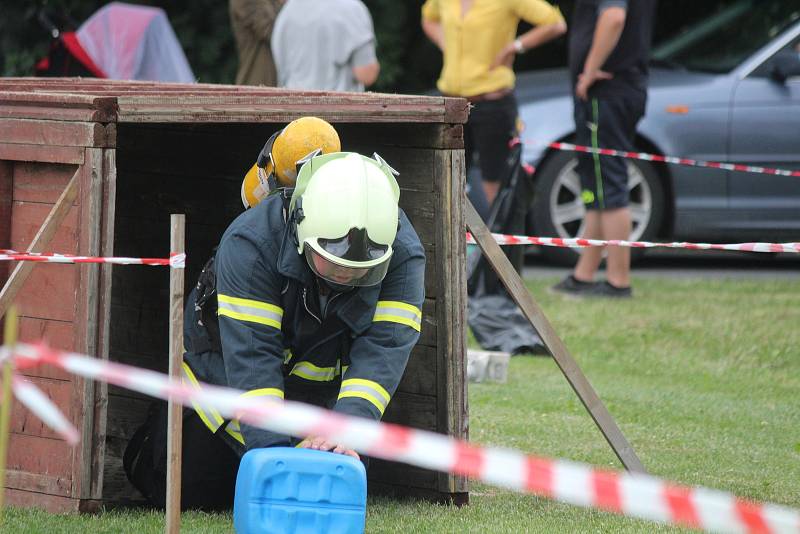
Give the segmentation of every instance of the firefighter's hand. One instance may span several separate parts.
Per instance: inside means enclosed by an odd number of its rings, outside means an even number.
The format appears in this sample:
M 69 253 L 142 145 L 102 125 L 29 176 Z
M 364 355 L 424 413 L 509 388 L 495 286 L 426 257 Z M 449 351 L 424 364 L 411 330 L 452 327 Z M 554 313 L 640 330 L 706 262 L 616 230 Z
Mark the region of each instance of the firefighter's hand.
M 316 450 L 329 451 L 335 453 L 347 455 L 359 460 L 360 460 L 359 454 L 355 451 L 329 442 L 323 437 L 313 437 L 304 438 L 304 440 L 296 446 L 299 448 L 307 448 Z

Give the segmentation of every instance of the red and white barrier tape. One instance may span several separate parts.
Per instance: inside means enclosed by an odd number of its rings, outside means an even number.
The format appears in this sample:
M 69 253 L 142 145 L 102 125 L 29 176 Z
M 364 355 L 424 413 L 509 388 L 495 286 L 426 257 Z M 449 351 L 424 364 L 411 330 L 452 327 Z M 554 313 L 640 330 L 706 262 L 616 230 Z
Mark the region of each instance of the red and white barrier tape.
M 628 473 L 596 470 L 586 464 L 524 455 L 518 451 L 495 448 L 480 448 L 444 435 L 342 415 L 312 406 L 289 401 L 281 402 L 241 396 L 241 391 L 211 386 L 195 389 L 155 372 L 105 361 L 74 353 L 57 352 L 41 345 L 18 344 L 15 348 L 15 362 L 21 368 L 46 363 L 86 378 L 103 381 L 163 399 L 171 398 L 185 405 L 193 403 L 218 410 L 225 418 L 237 418 L 249 424 L 283 434 L 297 436 L 316 435 L 371 456 L 470 477 L 518 491 L 532 493 L 579 506 L 596 508 L 644 519 L 718 532 L 800 533 L 800 511 L 783 506 L 748 502 L 728 493 L 699 487 L 693 488 L 675 485 L 650 476 Z
M 185 263 L 186 255 L 182 253 L 181 254 L 171 253 L 169 258 L 145 258 L 80 256 L 67 254 L 18 252 L 13 250 L 4 249 L 0 249 L 0 261 L 27 261 L 51 263 L 97 263 L 131 265 L 169 266 L 173 268 L 185 268 Z
M 795 177 L 800 177 L 800 171 L 747 165 L 698 160 L 687 158 L 669 156 L 604 148 L 594 148 L 589 146 L 558 142 L 547 143 L 548 147 L 556 150 L 580 152 L 647 161 L 662 162 L 686 166 L 720 169 L 731 171 L 737 171 L 762 174 Z M 544 144 L 533 141 L 532 145 L 540 145 Z
M 64 416 L 56 405 L 39 389 L 33 383 L 14 373 L 12 379 L 12 392 L 15 398 L 29 410 L 70 444 L 75 445 L 79 442 L 80 434 L 68 419 Z M 6 346 L 0 346 L 0 365 L 9 357 L 9 351 Z
M 749 243 L 721 244 L 678 242 L 661 243 L 637 241 L 615 240 L 603 240 L 576 238 L 554 238 L 499 234 L 492 234 L 495 241 L 501 246 L 510 245 L 536 245 L 572 248 L 583 248 L 601 246 L 616 246 L 636 248 L 665 248 L 699 250 L 721 250 L 771 253 L 800 253 L 800 242 L 774 243 L 753 242 Z M 473 236 L 468 231 L 467 236 L 467 244 L 477 244 Z

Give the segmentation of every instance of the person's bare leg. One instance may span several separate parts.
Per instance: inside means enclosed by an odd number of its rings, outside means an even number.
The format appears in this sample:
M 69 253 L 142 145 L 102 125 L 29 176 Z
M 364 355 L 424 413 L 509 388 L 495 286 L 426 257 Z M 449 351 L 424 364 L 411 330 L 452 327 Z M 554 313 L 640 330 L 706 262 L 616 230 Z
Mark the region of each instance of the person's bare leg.
M 607 280 L 610 284 L 617 287 L 630 287 L 630 249 L 627 247 L 607 246 L 606 273 Z M 605 211 L 601 214 L 601 226 L 604 239 L 615 240 L 625 240 L 629 239 L 632 227 L 631 217 L 629 207 L 622 208 Z
M 602 260 L 603 247 L 589 247 L 581 250 L 580 256 L 575 268 L 573 275 L 577 280 L 584 282 L 592 282 Z M 602 239 L 601 213 L 597 210 L 587 210 L 584 221 L 585 223 L 584 231 L 581 237 L 587 239 Z
M 486 198 L 488 205 L 491 207 L 493 203 L 499 192 L 500 186 L 500 181 L 494 182 L 483 180 L 482 182 L 483 188 Z

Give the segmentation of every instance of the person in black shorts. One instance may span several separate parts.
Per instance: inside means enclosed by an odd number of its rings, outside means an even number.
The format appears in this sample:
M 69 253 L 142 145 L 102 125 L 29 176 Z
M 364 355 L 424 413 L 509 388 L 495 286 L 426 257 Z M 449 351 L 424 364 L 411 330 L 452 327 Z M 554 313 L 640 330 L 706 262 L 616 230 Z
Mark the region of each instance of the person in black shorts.
M 644 115 L 647 95 L 648 61 L 656 0 L 577 0 L 572 19 L 569 46 L 569 61 L 574 87 L 574 116 L 576 127 L 575 142 L 580 145 L 629 151 L 633 150 L 637 123 Z M 631 231 L 627 166 L 622 158 L 579 153 L 577 169 L 582 184 L 582 198 L 587 210 L 583 237 L 590 239 L 627 239 Z M 552 288 L 556 291 L 573 295 L 616 297 L 630 297 L 630 251 L 627 247 L 607 247 L 607 280 L 595 283 L 595 276 L 603 257 L 603 248 L 597 247 L 584 249 L 573 273 Z

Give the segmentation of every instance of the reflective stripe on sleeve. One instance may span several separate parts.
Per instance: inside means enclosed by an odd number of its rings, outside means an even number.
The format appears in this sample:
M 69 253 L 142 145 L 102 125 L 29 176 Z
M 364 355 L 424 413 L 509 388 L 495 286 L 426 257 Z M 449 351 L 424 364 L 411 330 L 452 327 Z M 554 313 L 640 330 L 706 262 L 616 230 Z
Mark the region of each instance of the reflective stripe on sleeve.
M 260 388 L 243 393 L 240 397 L 244 398 L 261 397 L 270 397 L 277 398 L 283 400 L 284 398 L 284 392 L 277 388 Z
M 353 397 L 364 399 L 373 404 L 382 416 L 390 400 L 390 395 L 381 385 L 374 381 L 363 379 L 345 379 L 342 383 L 338 399 Z
M 422 314 L 420 309 L 413 305 L 397 301 L 378 301 L 374 317 L 373 322 L 383 321 L 392 322 L 403 324 L 412 328 L 419 332 L 421 329 L 421 324 Z
M 243 445 L 245 444 L 243 436 L 242 436 L 238 420 L 232 420 L 226 425 L 225 430 L 230 436 Z
M 206 410 L 199 404 L 195 401 L 192 401 L 192 406 L 200 418 L 210 431 L 215 433 L 224 422 L 224 420 L 217 410 L 210 408 Z M 199 382 L 191 369 L 185 361 L 182 365 L 183 372 L 182 381 L 191 385 L 191 387 L 197 390 L 202 389 Z
M 283 309 L 275 305 L 254 300 L 235 297 L 219 294 L 218 297 L 218 315 L 222 316 L 226 316 L 237 320 L 258 323 L 273 327 L 280 331 L 283 313 Z
M 336 367 L 319 367 L 307 361 L 300 361 L 293 367 L 289 374 L 308 380 L 320 382 L 326 382 L 333 381 L 339 374 L 338 364 Z

